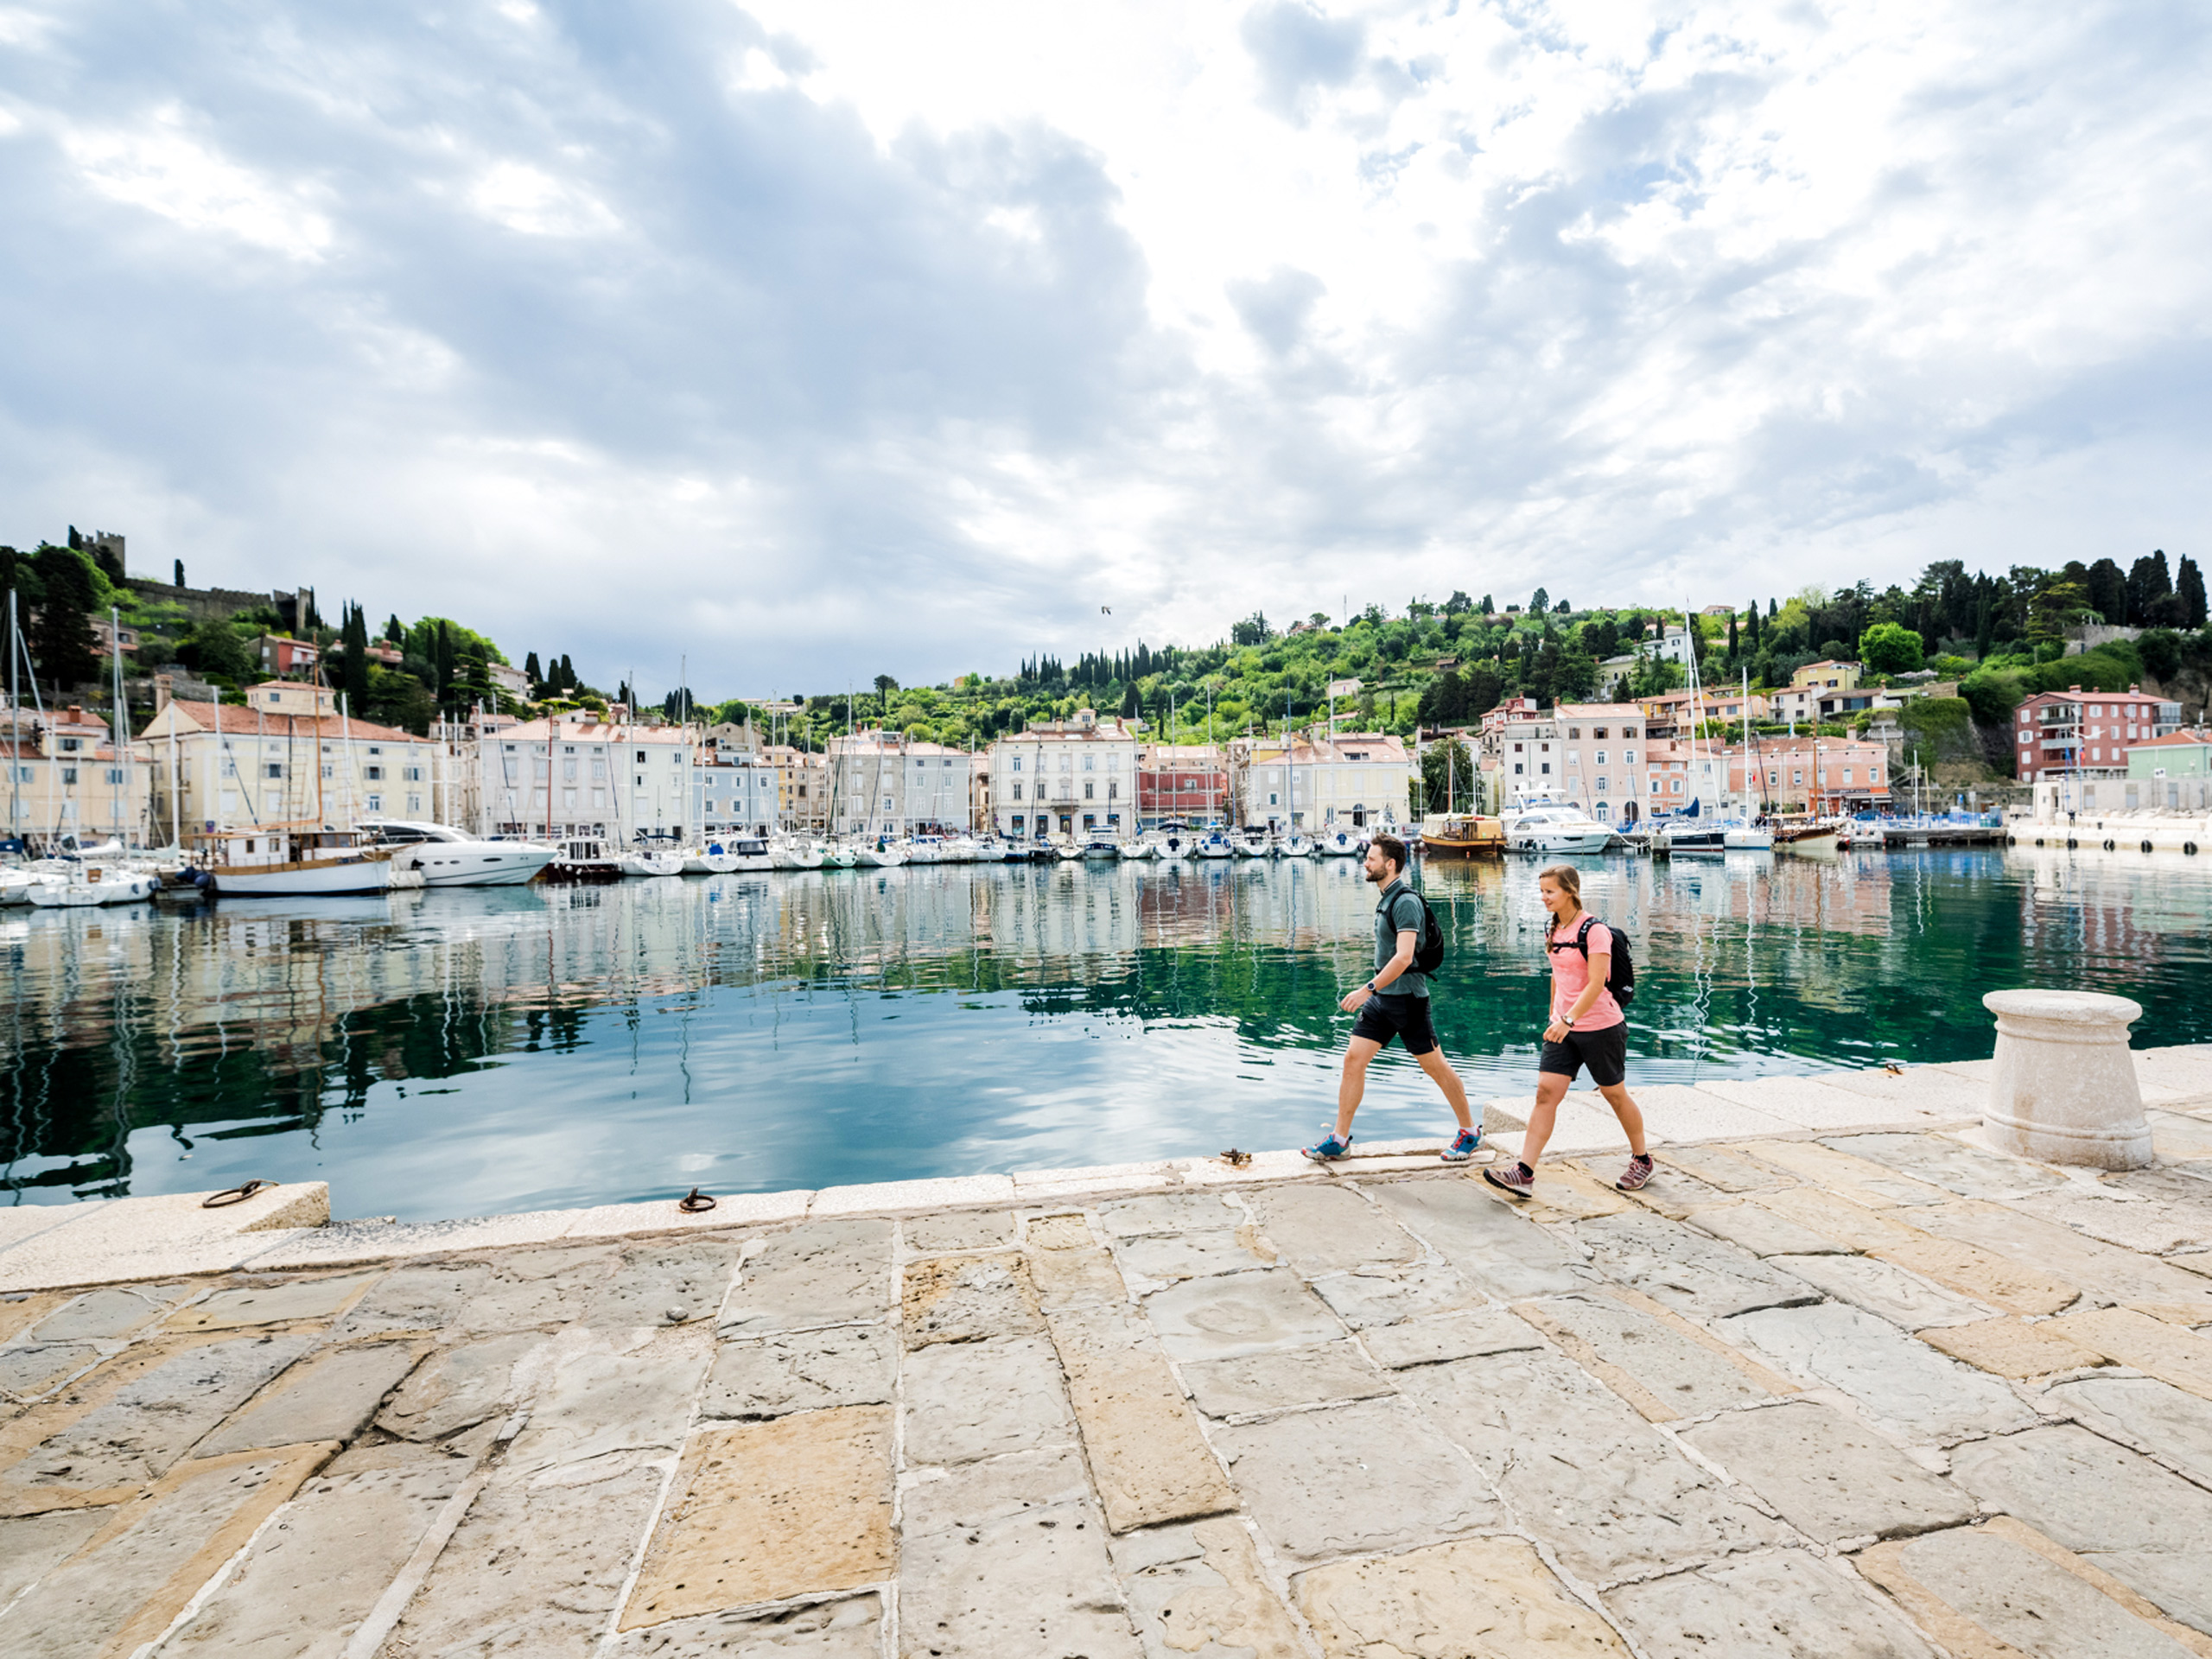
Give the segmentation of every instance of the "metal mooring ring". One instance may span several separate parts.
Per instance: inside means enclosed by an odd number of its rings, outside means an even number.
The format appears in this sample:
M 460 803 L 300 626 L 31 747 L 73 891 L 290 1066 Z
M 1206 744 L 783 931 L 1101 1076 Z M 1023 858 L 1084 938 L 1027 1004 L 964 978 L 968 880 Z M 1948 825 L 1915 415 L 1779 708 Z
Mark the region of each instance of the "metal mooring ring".
M 716 1199 L 711 1196 L 703 1194 L 696 1185 L 686 1196 L 677 1201 L 679 1210 L 688 1213 L 700 1213 L 716 1208 Z
M 245 1201 L 260 1191 L 276 1185 L 274 1181 L 255 1179 L 247 1181 L 238 1186 L 213 1194 L 202 1201 L 201 1208 L 228 1207 Z

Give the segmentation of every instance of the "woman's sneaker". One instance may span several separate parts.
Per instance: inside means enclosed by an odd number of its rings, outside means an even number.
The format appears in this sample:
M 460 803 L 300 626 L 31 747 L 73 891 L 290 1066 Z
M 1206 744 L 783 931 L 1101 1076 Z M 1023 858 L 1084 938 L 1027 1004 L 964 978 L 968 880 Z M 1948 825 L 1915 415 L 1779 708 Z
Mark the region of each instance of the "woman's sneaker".
M 1641 1190 L 1649 1181 L 1654 1172 L 1653 1161 L 1649 1154 L 1632 1157 L 1624 1173 L 1615 1184 L 1618 1190 L 1626 1192 L 1634 1192 Z
M 1340 1136 L 1332 1129 L 1319 1142 L 1302 1148 L 1303 1155 L 1317 1162 L 1327 1162 L 1343 1159 L 1349 1155 L 1352 1137 L 1348 1135 Z
M 1525 1163 L 1516 1162 L 1509 1169 L 1502 1173 L 1495 1167 L 1486 1167 L 1483 1172 L 1484 1179 L 1491 1185 L 1516 1197 L 1526 1198 L 1532 1193 L 1534 1184 L 1534 1173 Z
M 1441 1160 L 1446 1163 L 1462 1163 L 1470 1160 L 1481 1145 L 1481 1131 L 1479 1128 L 1460 1129 L 1452 1142 L 1441 1154 Z

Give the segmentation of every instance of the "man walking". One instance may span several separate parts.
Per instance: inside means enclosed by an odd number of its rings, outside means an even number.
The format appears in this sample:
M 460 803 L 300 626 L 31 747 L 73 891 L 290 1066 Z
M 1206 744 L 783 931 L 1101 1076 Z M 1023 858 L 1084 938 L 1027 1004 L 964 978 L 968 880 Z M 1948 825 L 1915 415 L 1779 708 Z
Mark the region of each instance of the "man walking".
M 1303 1149 L 1305 1155 L 1321 1163 L 1348 1156 L 1353 1117 L 1362 1100 L 1368 1063 L 1395 1036 L 1442 1091 L 1459 1123 L 1458 1134 L 1441 1156 L 1446 1163 L 1465 1162 L 1480 1146 L 1480 1130 L 1473 1123 L 1464 1085 L 1442 1054 L 1433 1027 L 1428 979 L 1414 966 L 1426 921 L 1426 906 L 1403 879 L 1408 854 L 1402 839 L 1385 834 L 1373 837 L 1365 857 L 1365 878 L 1382 889 L 1376 911 L 1375 975 L 1342 1000 L 1341 1009 L 1358 1015 L 1344 1058 L 1335 1126 L 1319 1143 Z

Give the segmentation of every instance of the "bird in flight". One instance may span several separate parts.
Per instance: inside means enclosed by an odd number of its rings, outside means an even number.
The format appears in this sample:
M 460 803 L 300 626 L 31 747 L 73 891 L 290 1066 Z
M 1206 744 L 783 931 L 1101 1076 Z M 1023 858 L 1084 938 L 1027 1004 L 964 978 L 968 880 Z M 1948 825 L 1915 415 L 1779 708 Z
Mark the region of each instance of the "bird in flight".
M 1103 614 L 1111 614 L 1111 610 L 1109 606 L 1102 606 L 1101 609 Z

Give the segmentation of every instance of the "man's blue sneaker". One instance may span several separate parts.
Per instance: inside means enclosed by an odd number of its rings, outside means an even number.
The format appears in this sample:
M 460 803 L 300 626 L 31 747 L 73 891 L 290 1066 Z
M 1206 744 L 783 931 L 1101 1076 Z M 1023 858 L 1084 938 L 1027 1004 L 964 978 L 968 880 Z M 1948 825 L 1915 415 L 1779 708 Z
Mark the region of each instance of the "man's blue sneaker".
M 1333 1129 L 1318 1143 L 1302 1148 L 1303 1155 L 1317 1162 L 1326 1162 L 1344 1159 L 1349 1155 L 1352 1137 L 1348 1135 L 1339 1136 Z
M 1452 1142 L 1441 1154 L 1441 1160 L 1446 1163 L 1461 1163 L 1470 1160 L 1481 1145 L 1482 1134 L 1479 1128 L 1460 1129 Z

